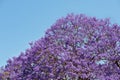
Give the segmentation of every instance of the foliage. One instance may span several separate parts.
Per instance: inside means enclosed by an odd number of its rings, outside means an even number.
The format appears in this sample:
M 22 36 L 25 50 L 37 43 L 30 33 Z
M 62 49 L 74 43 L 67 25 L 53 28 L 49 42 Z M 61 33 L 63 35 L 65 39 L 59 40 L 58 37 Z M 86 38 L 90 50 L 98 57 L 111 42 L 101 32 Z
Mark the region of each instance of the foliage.
M 47 30 L 45 36 L 42 38 L 33 43 L 30 43 L 31 47 L 31 48 L 26 50 L 25 53 L 21 53 L 18 57 L 12 57 L 14 58 L 8 60 L 3 72 L 0 75 L 0 80 L 120 80 L 120 26 L 116 24 L 111 24 L 109 20 L 110 19 L 97 19 L 94 17 L 88 17 L 82 14 L 78 15 L 70 14 L 68 14 L 68 16 L 57 20 L 56 23 L 51 26 L 51 28 Z

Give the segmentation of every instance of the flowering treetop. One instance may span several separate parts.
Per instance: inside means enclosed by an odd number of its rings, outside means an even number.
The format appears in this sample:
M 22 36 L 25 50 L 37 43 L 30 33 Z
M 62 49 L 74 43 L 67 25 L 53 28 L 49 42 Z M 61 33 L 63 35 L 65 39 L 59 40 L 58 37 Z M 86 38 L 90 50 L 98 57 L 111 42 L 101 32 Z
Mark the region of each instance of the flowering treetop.
M 0 73 L 0 80 L 6 80 L 4 79 L 11 80 L 119 80 L 120 78 L 120 26 L 116 24 L 111 24 L 109 20 L 110 19 L 98 19 L 94 17 L 88 17 L 82 14 L 78 15 L 71 14 L 67 15 L 68 16 L 57 20 L 55 24 L 52 25 L 50 29 L 47 30 L 44 37 L 33 43 L 30 43 L 31 47 L 31 48 L 26 50 L 25 53 L 21 53 L 18 57 L 14 57 L 13 59 L 9 59 L 7 64 L 3 70 L 4 71 Z

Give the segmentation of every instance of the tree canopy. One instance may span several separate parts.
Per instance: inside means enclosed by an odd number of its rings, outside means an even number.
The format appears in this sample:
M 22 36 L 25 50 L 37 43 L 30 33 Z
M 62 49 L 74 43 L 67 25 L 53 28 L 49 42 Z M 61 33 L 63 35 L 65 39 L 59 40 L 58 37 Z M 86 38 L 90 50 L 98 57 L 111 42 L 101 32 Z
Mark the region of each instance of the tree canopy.
M 8 60 L 6 66 L 2 70 L 0 73 L 0 80 L 120 80 L 120 26 L 116 24 L 111 24 L 109 20 L 110 19 L 98 19 L 95 17 L 89 17 L 83 14 L 73 15 L 75 14 L 68 14 L 67 16 L 57 20 L 55 24 L 54 24 L 46 31 L 45 36 L 36 41 L 32 43 L 30 43 L 31 48 L 27 49 L 24 53 L 22 53 L 17 57 L 12 57 L 14 58 Z

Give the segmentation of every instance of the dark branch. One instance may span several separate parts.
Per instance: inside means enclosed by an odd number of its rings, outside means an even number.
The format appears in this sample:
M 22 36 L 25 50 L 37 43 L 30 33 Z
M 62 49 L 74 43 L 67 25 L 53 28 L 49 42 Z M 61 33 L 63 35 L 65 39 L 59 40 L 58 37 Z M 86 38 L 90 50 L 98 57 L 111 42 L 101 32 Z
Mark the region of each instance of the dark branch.
M 115 64 L 120 68 L 119 60 L 118 62 L 116 59 Z

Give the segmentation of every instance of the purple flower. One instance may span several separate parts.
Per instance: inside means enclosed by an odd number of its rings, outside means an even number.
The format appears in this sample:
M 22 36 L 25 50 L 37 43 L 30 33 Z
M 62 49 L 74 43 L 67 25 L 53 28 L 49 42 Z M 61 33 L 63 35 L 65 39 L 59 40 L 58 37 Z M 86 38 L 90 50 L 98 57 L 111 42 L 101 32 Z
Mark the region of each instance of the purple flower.
M 68 80 L 66 79 L 75 80 L 120 80 L 120 26 L 116 24 L 111 24 L 109 20 L 110 19 L 98 19 L 94 17 L 88 17 L 82 14 L 78 15 L 70 14 L 68 16 L 57 20 L 55 24 L 54 24 L 46 31 L 45 36 L 38 40 L 34 42 L 30 43 L 31 48 L 27 49 L 24 54 L 23 52 L 17 57 L 13 57 L 13 59 L 9 59 L 7 62 L 6 66 L 0 71 L 0 80 L 9 80 L 7 79 L 14 80 Z

